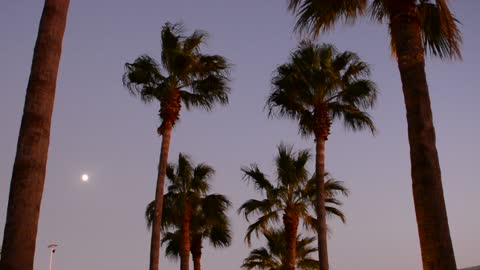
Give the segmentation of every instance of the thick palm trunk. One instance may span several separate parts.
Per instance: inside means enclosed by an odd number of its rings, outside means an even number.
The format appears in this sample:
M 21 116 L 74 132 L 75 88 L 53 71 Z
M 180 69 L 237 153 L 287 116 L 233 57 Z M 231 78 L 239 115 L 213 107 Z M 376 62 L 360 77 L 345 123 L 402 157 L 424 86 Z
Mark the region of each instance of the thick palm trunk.
M 298 226 L 299 221 L 296 215 L 289 213 L 283 215 L 283 219 L 285 230 L 285 238 L 287 248 L 286 253 L 286 265 L 285 270 L 295 270 L 296 262 L 296 242 Z
M 316 210 L 318 226 L 318 240 L 319 266 L 319 270 L 328 270 L 329 268 L 328 258 L 327 241 L 327 232 L 324 188 L 325 164 L 325 140 L 319 136 L 317 136 L 316 141 L 316 152 L 315 171 L 316 183 L 317 187 L 316 206 Z
M 194 270 L 201 270 L 201 256 L 193 256 L 192 255 L 193 259 Z
M 201 237 L 200 235 L 196 235 L 196 236 L 192 238 L 192 248 L 191 246 L 192 255 L 194 270 L 201 270 L 201 266 L 202 246 L 202 242 Z
M 171 136 L 173 125 L 164 123 L 164 128 L 162 131 L 162 139 L 160 157 L 158 169 L 157 182 L 155 197 L 155 210 L 153 218 L 152 227 L 151 243 L 150 256 L 150 263 L 149 270 L 159 270 L 160 239 L 161 233 L 161 221 L 163 206 L 164 185 L 165 181 L 166 170 L 168 162 L 168 155 Z
M 51 119 L 53 109 L 57 77 L 62 47 L 62 42 L 65 30 L 69 0 L 46 0 L 40 22 L 38 35 L 34 50 L 33 58 L 17 145 L 17 150 L 13 168 L 2 248 L 0 270 L 26 270 L 33 269 L 38 221 L 46 171 L 50 135 Z
M 182 225 L 181 228 L 181 236 L 182 240 L 180 254 L 180 258 L 181 262 L 180 269 L 183 270 L 189 270 L 189 264 L 190 246 L 191 248 L 190 241 L 190 229 L 191 215 L 189 206 L 187 205 L 186 207 Z
M 424 57 L 424 49 L 422 45 L 420 26 L 415 13 L 415 2 L 411 1 L 388 1 L 387 7 L 391 15 L 391 32 L 393 41 L 395 45 L 398 58 L 398 66 L 400 71 L 406 108 L 410 149 L 412 183 L 415 208 L 424 270 L 456 270 L 456 264 L 449 229 L 447 215 L 442 186 L 441 174 L 435 140 L 435 132 L 433 124 L 428 88 L 426 79 Z

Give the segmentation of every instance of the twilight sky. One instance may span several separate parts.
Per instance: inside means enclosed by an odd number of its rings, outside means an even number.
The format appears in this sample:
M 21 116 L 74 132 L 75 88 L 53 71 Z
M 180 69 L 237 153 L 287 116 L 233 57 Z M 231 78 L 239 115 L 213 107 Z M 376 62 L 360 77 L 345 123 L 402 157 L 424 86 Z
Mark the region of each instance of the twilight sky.
M 235 205 L 230 212 L 233 224 L 234 238 L 231 248 L 215 250 L 205 244 L 203 263 L 205 269 L 238 269 L 249 250 L 243 239 L 248 224 L 235 212 L 242 202 L 258 195 L 241 178 L 240 167 L 257 161 L 265 172 L 272 172 L 276 145 L 283 141 L 294 145 L 296 149 L 313 149 L 313 140 L 300 139 L 295 123 L 287 120 L 269 120 L 263 109 L 272 73 L 277 65 L 284 63 L 299 39 L 292 31 L 294 19 L 286 10 L 286 1 L 264 0 L 169 0 L 85 0 L 71 1 L 58 80 L 45 189 L 42 204 L 35 262 L 36 269 L 47 269 L 49 252 L 47 246 L 52 240 L 59 244 L 54 269 L 148 269 L 149 237 L 143 216 L 146 204 L 153 199 L 160 142 L 156 133 L 158 104 L 147 106 L 128 95 L 121 82 L 124 64 L 145 53 L 160 57 L 160 28 L 167 21 L 185 23 L 188 30 L 203 29 L 211 34 L 204 52 L 224 55 L 233 63 L 230 105 L 207 113 L 199 110 L 183 111 L 172 137 L 170 160 L 176 160 L 179 152 L 188 153 L 196 163 L 205 162 L 217 169 L 212 191 L 228 195 Z M 421 269 L 420 253 L 412 198 L 405 112 L 398 70 L 389 52 L 386 26 L 374 24 L 364 19 L 354 26 L 338 26 L 333 32 L 321 36 L 320 41 L 334 43 L 339 50 L 352 50 L 372 66 L 374 80 L 381 91 L 377 106 L 372 113 L 379 132 L 374 138 L 368 132 L 354 133 L 347 131 L 340 125 L 334 125 L 327 146 L 327 169 L 337 178 L 344 181 L 351 191 L 343 209 L 347 216 L 346 226 L 335 220 L 328 221 L 332 231 L 329 241 L 331 270 L 364 269 Z M 442 61 L 428 58 L 427 74 L 430 90 L 450 226 L 458 267 L 479 265 L 480 219 L 478 212 L 480 183 L 476 169 L 480 144 L 478 76 L 480 39 L 478 35 L 480 0 L 451 0 L 451 6 L 463 25 L 463 61 Z M 0 209 L 1 239 L 5 220 L 9 186 L 24 98 L 43 1 L 5 1 L 0 12 L 0 81 L 3 89 L 0 101 Z M 180 265 L 162 258 L 161 269 L 177 269 Z M 90 173 L 90 183 L 81 182 L 81 173 Z M 252 248 L 258 247 L 262 241 L 255 241 Z

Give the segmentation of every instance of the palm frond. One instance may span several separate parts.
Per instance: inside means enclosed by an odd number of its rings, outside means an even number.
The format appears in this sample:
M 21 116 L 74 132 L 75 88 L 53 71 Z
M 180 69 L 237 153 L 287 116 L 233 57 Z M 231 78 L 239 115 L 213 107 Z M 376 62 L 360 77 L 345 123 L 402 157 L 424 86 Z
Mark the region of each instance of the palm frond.
M 172 227 L 176 226 L 182 219 L 183 215 L 183 210 L 185 209 L 186 203 L 182 200 L 179 199 L 178 193 L 168 192 L 163 197 L 162 223 L 162 230 L 167 230 Z
M 314 216 L 310 215 L 303 219 L 303 225 L 305 229 L 315 231 L 313 232 L 317 232 L 318 226 L 318 222 L 316 218 Z
M 306 169 L 306 165 L 310 158 L 310 154 L 308 150 L 302 150 L 297 153 L 293 152 L 293 146 L 289 145 L 282 144 L 278 145 L 278 154 L 275 160 L 277 171 L 277 177 L 280 182 L 286 186 L 290 185 L 295 186 L 299 186 L 303 184 L 307 179 L 308 172 Z
M 346 223 L 346 218 L 342 211 L 337 208 L 330 206 L 325 206 L 326 210 L 327 216 L 335 216 L 339 218 L 344 223 Z
M 215 173 L 215 170 L 210 166 L 204 163 L 201 163 L 196 166 L 193 170 L 193 177 L 191 185 L 192 190 L 196 191 L 202 194 L 205 194 L 210 188 L 209 182 Z
M 265 215 L 273 211 L 274 204 L 273 201 L 267 198 L 267 199 L 260 200 L 252 199 L 248 200 L 239 207 L 238 212 L 239 214 L 243 211 L 245 219 L 249 222 L 249 219 L 250 215 L 254 214 L 259 215 Z
M 213 247 L 218 248 L 222 248 L 230 246 L 230 245 L 232 241 L 232 233 L 230 229 L 230 225 L 228 224 L 225 226 L 213 226 L 210 231 L 208 238 Z
M 175 74 L 174 60 L 178 56 L 178 52 L 181 48 L 181 41 L 183 37 L 184 25 L 180 23 L 173 24 L 168 22 L 162 27 L 161 34 L 161 43 L 162 47 L 161 58 L 164 69 L 171 73 Z
M 451 12 L 445 0 L 436 0 L 435 3 L 420 1 L 417 7 L 417 13 L 422 29 L 422 37 L 426 51 L 441 58 L 461 59 L 461 55 L 460 46 L 462 42 L 462 38 L 461 33 L 458 27 L 459 22 Z
M 295 31 L 302 33 L 307 33 L 317 37 L 320 33 L 332 28 L 336 22 L 341 21 L 349 23 L 354 22 L 357 17 L 363 15 L 367 5 L 367 0 L 289 0 L 289 4 L 288 8 L 296 17 Z
M 261 171 L 257 164 L 253 164 L 248 167 L 242 167 L 241 170 L 244 174 L 243 179 L 253 183 L 254 184 L 256 189 L 260 191 L 264 191 L 267 192 L 274 189 L 273 185 L 271 183 L 267 178 L 265 174 Z
M 165 243 L 166 245 L 165 250 L 165 254 L 167 258 L 171 259 L 173 261 L 177 261 L 180 257 L 181 244 L 182 242 L 181 235 L 181 231 L 180 230 L 176 230 L 173 232 L 168 232 L 164 233 L 161 240 L 161 243 L 162 247 Z
M 268 231 L 269 224 L 278 222 L 279 218 L 279 216 L 278 211 L 272 211 L 258 218 L 256 222 L 253 223 L 248 226 L 247 231 L 245 238 L 245 240 L 250 246 L 251 242 L 251 237 L 252 233 L 255 233 L 256 237 L 258 237 L 260 232 L 264 232 Z
M 153 225 L 153 221 L 155 206 L 155 201 L 151 201 L 147 206 L 145 212 L 145 217 L 146 221 L 147 229 L 151 229 L 152 223 Z
M 368 12 L 370 16 L 371 19 L 380 23 L 384 23 L 387 21 L 388 17 L 388 12 L 384 4 L 384 0 L 373 0 L 368 8 Z
M 327 181 L 325 181 L 325 185 L 324 187 L 326 195 L 326 196 L 331 198 L 341 194 L 341 195 L 346 196 L 348 196 L 350 191 L 349 190 L 345 185 L 343 181 L 339 181 L 333 178 L 327 178 Z
M 340 94 L 339 98 L 340 98 L 343 103 L 349 104 L 358 108 L 364 109 L 368 109 L 374 106 L 375 102 L 376 102 L 378 90 L 374 82 L 364 79 L 360 79 L 348 84 Z
M 141 100 L 148 103 L 159 97 L 158 87 L 165 78 L 161 73 L 157 62 L 151 57 L 147 55 L 142 55 L 136 59 L 133 63 L 125 63 L 125 72 L 122 78 L 123 84 L 133 96 L 140 96 Z
M 318 269 L 319 261 L 314 259 L 309 258 L 305 258 L 305 259 L 300 260 L 297 264 L 298 269 L 305 270 L 316 270 Z
M 224 222 L 225 218 L 221 218 L 225 215 L 225 212 L 230 208 L 232 204 L 230 200 L 224 195 L 220 194 L 210 194 L 202 198 L 201 205 L 200 204 L 202 214 L 204 218 L 208 220 L 213 220 L 208 223 L 214 223 L 217 221 Z
M 376 130 L 375 126 L 369 114 L 360 110 L 356 107 L 349 104 L 343 104 L 336 102 L 330 102 L 328 105 L 330 113 L 333 119 L 342 119 L 344 124 L 345 128 L 355 131 L 359 130 L 368 129 L 375 135 Z
M 204 31 L 199 30 L 195 30 L 190 36 L 186 37 L 184 41 L 183 42 L 183 52 L 187 54 L 198 53 L 199 53 L 199 46 L 203 43 L 205 42 L 208 37 L 208 33 Z
M 227 105 L 229 101 L 228 96 L 230 89 L 228 86 L 228 77 L 213 74 L 206 77 L 200 79 L 196 79 L 192 81 L 191 86 L 192 92 L 185 91 L 181 91 L 181 98 L 187 109 L 191 109 L 193 107 L 199 107 L 207 111 L 211 111 L 216 103 L 223 105 Z
M 252 250 L 247 258 L 245 258 L 241 266 L 242 269 L 249 270 L 257 269 L 260 270 L 280 270 L 281 263 L 272 256 L 266 248 L 261 248 Z

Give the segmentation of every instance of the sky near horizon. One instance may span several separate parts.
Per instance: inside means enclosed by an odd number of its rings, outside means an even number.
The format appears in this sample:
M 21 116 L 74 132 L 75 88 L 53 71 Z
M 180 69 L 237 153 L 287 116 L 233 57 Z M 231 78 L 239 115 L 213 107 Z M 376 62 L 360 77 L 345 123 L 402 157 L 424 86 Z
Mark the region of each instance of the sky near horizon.
M 242 202 L 259 195 L 242 178 L 240 167 L 255 162 L 267 173 L 273 173 L 273 157 L 280 142 L 292 144 L 298 149 L 314 149 L 313 140 L 300 138 L 295 123 L 288 120 L 268 119 L 263 107 L 270 88 L 270 79 L 275 67 L 285 62 L 300 38 L 292 32 L 294 19 L 286 10 L 286 1 L 181 0 L 171 1 L 149 0 L 71 1 L 58 78 L 46 180 L 38 232 L 35 269 L 48 269 L 48 246 L 51 240 L 59 244 L 54 269 L 62 270 L 101 269 L 147 269 L 150 239 L 143 216 L 146 204 L 153 199 L 161 137 L 156 136 L 158 104 L 146 106 L 128 94 L 121 82 L 125 64 L 146 53 L 158 58 L 160 51 L 160 29 L 165 22 L 183 22 L 187 30 L 202 29 L 211 34 L 202 52 L 223 55 L 233 64 L 230 103 L 228 107 L 218 107 L 212 112 L 182 110 L 180 120 L 173 131 L 169 161 L 176 160 L 180 151 L 189 154 L 196 163 L 205 162 L 216 168 L 212 191 L 230 196 L 234 206 L 229 213 L 233 224 L 233 245 L 228 248 L 215 250 L 205 243 L 202 267 L 206 269 L 238 269 L 250 250 L 243 240 L 248 224 L 235 212 Z M 329 256 L 332 270 L 363 269 L 381 270 L 422 269 L 412 196 L 405 112 L 397 65 L 390 55 L 387 28 L 363 19 L 353 26 L 338 25 L 334 31 L 320 36 L 320 42 L 333 43 L 340 51 L 352 50 L 372 66 L 372 78 L 380 88 L 380 97 L 372 115 L 379 131 L 375 137 L 366 132 L 352 133 L 336 123 L 327 142 L 326 167 L 336 178 L 345 182 L 351 192 L 342 209 L 348 218 L 345 225 L 336 220 L 330 220 Z M 478 212 L 480 183 L 477 170 L 480 148 L 478 72 L 480 40 L 478 35 L 480 0 L 451 0 L 450 5 L 462 24 L 464 43 L 462 47 L 463 61 L 443 61 L 427 58 L 427 72 L 450 227 L 458 268 L 479 265 L 480 219 Z M 11 175 L 24 99 L 43 1 L 5 1 L 0 12 L 0 80 L 3 89 L 0 101 L 0 218 L 2 237 Z M 161 269 L 176 269 L 180 264 L 161 257 Z M 91 175 L 88 183 L 81 182 L 83 172 Z M 261 241 L 254 241 L 252 248 L 260 247 Z M 313 161 L 308 168 L 313 171 Z

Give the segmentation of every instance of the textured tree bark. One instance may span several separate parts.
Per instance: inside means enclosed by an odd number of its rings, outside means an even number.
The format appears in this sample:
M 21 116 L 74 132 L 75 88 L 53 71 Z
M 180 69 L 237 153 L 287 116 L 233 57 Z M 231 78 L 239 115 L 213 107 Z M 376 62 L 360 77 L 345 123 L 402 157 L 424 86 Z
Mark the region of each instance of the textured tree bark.
M 406 109 L 410 150 L 412 183 L 415 209 L 421 248 L 423 270 L 456 270 L 456 263 L 450 235 L 447 215 L 442 186 L 441 173 L 435 140 L 435 132 L 433 124 L 428 88 L 425 71 L 424 49 L 422 43 L 420 26 L 415 11 L 415 1 L 387 1 L 387 5 L 390 15 L 392 39 L 395 45 L 398 59 L 398 66 L 400 71 Z
M 163 129 L 162 132 L 162 139 L 160 157 L 158 169 L 156 192 L 155 193 L 155 210 L 152 225 L 151 245 L 150 254 L 150 261 L 149 270 L 159 270 L 160 241 L 161 231 L 161 221 L 163 206 L 164 185 L 165 181 L 166 170 L 168 162 L 168 155 L 171 136 L 173 125 L 169 123 L 164 121 L 162 124 Z
M 50 135 L 51 119 L 53 109 L 57 76 L 62 48 L 62 43 L 66 25 L 69 0 L 46 0 L 44 6 L 32 60 L 31 71 L 27 88 L 23 114 L 18 138 L 16 155 L 13 168 L 2 248 L 0 263 L 0 270 L 29 270 L 33 269 L 37 231 L 42 195 L 44 187 Z
M 317 189 L 316 204 L 316 210 L 318 225 L 318 247 L 320 270 L 328 270 L 329 268 L 328 256 L 327 243 L 327 232 L 324 188 L 325 164 L 325 140 L 319 136 L 317 136 L 316 141 L 316 156 L 315 167 L 316 171 L 315 173 Z
M 194 270 L 201 270 L 201 266 L 202 246 L 202 236 L 197 234 L 198 235 L 193 236 L 192 239 L 192 243 L 191 250 L 194 268 Z
M 285 229 L 286 252 L 286 265 L 285 270 L 295 270 L 296 262 L 296 240 L 297 236 L 298 224 L 299 223 L 298 218 L 295 214 L 288 213 L 288 209 L 283 217 L 283 221 Z
M 191 213 L 190 208 L 188 204 L 188 202 L 185 209 L 185 211 L 183 221 L 181 228 L 181 234 L 182 240 L 180 254 L 180 258 L 181 262 L 180 269 L 183 270 L 189 270 L 189 261 L 190 249 L 191 245 L 190 244 L 190 233 Z
M 193 258 L 194 270 L 201 270 L 201 256 L 192 256 Z

